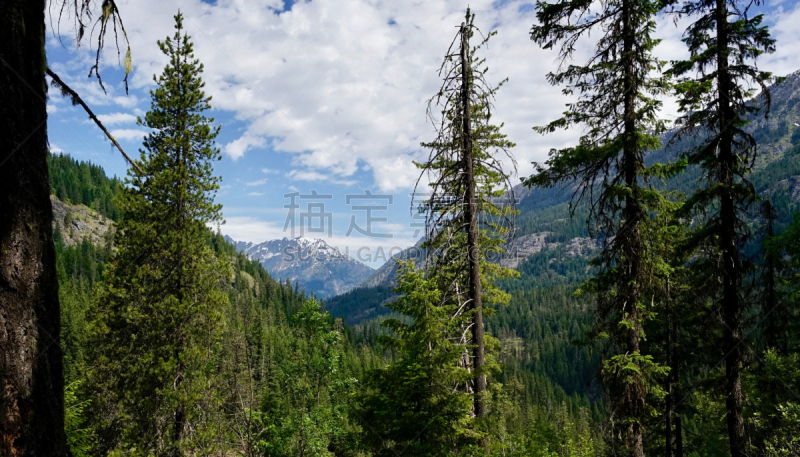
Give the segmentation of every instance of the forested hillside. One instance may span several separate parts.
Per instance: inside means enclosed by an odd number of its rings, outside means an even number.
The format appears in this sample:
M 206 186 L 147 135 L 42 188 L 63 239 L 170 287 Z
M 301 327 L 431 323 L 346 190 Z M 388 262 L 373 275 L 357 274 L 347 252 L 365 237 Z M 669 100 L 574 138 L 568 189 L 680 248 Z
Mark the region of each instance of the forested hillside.
M 48 154 L 48 165 L 50 172 L 50 185 L 51 193 L 61 201 L 67 203 L 84 205 L 96 211 L 103 216 L 112 220 L 117 220 L 120 215 L 114 199 L 122 184 L 116 177 L 108 178 L 102 167 L 89 162 L 77 161 L 67 154 Z

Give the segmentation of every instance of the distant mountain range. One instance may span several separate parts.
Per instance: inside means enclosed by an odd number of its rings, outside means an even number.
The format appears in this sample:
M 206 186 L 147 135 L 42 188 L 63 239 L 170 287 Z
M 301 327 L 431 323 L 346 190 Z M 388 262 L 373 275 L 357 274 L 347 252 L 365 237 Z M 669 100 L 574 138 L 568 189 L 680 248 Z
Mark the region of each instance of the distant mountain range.
M 347 292 L 359 285 L 375 271 L 368 266 L 342 253 L 338 249 L 327 244 L 324 240 L 301 237 L 293 238 L 286 238 L 258 243 L 236 241 L 226 235 L 225 239 L 236 247 L 237 251 L 243 253 L 251 259 L 259 261 L 274 278 L 284 280 L 288 279 L 293 283 L 297 283 L 308 293 L 324 299 Z

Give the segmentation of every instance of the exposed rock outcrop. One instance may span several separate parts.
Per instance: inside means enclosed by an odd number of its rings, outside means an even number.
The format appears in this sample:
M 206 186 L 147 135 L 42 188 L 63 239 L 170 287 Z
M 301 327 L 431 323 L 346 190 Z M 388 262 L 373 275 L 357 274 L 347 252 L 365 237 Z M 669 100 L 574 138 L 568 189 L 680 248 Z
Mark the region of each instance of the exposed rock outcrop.
M 60 201 L 54 196 L 50 195 L 53 212 L 53 230 L 59 229 L 66 245 L 74 245 L 86 239 L 95 244 L 103 244 L 108 238 L 113 226 L 113 222 L 91 209 L 83 205 L 74 205 Z

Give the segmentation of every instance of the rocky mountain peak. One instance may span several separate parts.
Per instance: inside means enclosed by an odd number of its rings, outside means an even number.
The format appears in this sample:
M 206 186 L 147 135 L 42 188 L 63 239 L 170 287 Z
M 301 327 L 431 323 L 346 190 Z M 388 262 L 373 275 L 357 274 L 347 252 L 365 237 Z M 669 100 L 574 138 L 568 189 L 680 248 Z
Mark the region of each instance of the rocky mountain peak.
M 273 277 L 298 283 L 308 292 L 320 298 L 326 298 L 346 292 L 357 286 L 372 273 L 372 269 L 345 254 L 321 239 L 302 237 L 277 239 L 258 243 L 236 241 L 227 235 L 226 240 L 235 246 L 238 252 L 242 252 L 251 259 L 259 261 Z

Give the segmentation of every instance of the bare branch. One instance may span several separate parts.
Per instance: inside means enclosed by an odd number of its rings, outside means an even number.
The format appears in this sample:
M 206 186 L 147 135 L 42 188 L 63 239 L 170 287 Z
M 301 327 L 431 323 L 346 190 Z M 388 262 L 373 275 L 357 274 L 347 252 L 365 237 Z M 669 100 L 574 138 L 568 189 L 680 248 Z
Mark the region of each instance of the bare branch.
M 53 86 L 59 89 L 63 96 L 69 97 L 74 105 L 80 105 L 94 122 L 108 138 L 116 148 L 120 151 L 124 158 L 137 172 L 140 177 L 146 175 L 141 169 L 128 155 L 117 141 L 110 133 L 89 107 L 74 90 L 61 80 L 61 78 L 48 67 L 45 73 L 52 78 Z

